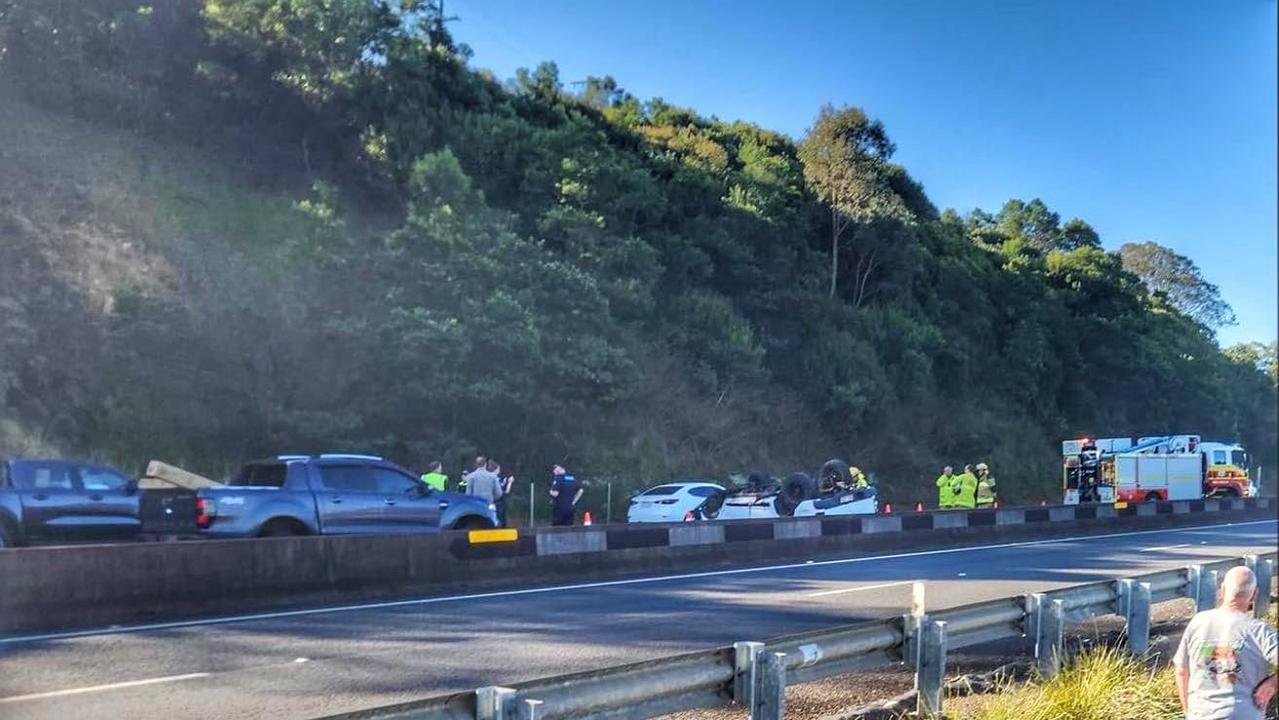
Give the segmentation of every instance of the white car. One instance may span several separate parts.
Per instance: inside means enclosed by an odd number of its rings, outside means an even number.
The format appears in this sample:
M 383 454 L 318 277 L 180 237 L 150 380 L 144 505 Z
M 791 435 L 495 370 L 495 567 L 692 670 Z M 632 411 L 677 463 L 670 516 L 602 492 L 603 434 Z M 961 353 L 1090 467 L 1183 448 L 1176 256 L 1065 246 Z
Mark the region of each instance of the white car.
M 725 520 L 764 518 L 854 515 L 872 515 L 878 512 L 877 490 L 873 486 L 857 489 L 850 486 L 847 463 L 834 459 L 824 465 L 817 479 L 801 472 L 793 473 L 779 483 L 764 476 L 753 476 L 747 488 L 728 494 L 719 507 L 699 514 L 710 519 Z
M 872 515 L 878 513 L 878 502 L 874 487 L 860 491 L 848 491 L 799 502 L 789 516 L 797 517 L 855 515 Z M 715 519 L 719 520 L 775 518 L 788 516 L 779 510 L 780 493 L 743 493 L 736 495 L 731 495 L 725 499 Z
M 723 496 L 726 491 L 722 486 L 713 483 L 693 481 L 662 484 L 649 489 L 632 498 L 627 513 L 627 521 L 631 523 L 663 523 L 684 521 L 688 513 L 696 511 L 709 499 Z

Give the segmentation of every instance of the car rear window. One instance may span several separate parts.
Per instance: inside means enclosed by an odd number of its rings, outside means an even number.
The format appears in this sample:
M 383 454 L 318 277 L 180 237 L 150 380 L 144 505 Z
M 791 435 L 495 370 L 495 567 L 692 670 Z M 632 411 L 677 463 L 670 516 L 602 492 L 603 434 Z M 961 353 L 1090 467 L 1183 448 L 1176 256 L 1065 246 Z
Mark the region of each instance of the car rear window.
M 681 486 L 677 485 L 665 485 L 652 488 L 641 494 L 644 496 L 667 495 L 673 495 L 679 492 Z
M 245 465 L 227 485 L 242 487 L 280 487 L 284 485 L 287 474 L 287 466 L 282 463 L 269 463 Z

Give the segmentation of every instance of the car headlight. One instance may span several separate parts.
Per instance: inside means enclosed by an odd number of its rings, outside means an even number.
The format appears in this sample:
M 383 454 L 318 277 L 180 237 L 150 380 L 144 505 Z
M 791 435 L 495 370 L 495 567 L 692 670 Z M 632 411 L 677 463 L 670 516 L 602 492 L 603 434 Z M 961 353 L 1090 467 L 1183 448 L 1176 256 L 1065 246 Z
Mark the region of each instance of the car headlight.
M 494 503 L 491 503 L 487 505 L 489 510 L 494 512 L 496 511 L 496 507 Z

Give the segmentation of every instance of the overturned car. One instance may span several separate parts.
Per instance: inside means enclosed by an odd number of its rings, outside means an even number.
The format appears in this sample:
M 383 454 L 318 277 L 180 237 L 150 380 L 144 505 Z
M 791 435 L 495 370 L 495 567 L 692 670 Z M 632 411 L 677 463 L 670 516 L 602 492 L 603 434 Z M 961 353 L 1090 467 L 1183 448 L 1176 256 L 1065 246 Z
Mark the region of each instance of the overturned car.
M 711 498 L 693 513 L 693 519 L 718 520 L 876 514 L 879 508 L 876 487 L 868 485 L 859 486 L 850 473 L 849 463 L 834 458 L 824 464 L 816 477 L 798 471 L 779 480 L 761 472 L 751 474 L 743 487 L 732 490 L 722 496 Z

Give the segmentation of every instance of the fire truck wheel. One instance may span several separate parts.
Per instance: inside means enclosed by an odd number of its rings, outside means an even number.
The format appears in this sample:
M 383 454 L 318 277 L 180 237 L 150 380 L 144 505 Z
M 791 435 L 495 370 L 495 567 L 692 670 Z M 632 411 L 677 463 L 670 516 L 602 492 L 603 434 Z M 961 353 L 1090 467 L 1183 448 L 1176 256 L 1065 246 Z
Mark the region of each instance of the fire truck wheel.
M 1161 500 L 1160 494 L 1153 492 L 1149 492 L 1145 498 L 1145 502 L 1157 502 Z

